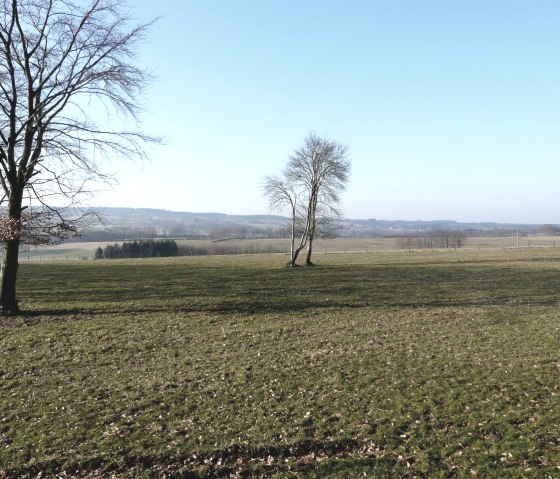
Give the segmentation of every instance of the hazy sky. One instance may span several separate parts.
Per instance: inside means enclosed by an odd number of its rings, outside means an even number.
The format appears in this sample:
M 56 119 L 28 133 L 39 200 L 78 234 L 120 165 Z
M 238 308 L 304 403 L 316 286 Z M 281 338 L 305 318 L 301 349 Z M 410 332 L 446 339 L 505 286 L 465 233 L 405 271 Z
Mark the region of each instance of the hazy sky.
M 261 214 L 269 211 L 260 189 L 264 175 L 281 172 L 289 154 L 301 144 L 310 130 L 350 146 L 353 176 L 342 202 L 346 217 L 358 218 L 560 223 L 560 1 L 527 0 L 368 0 L 364 1 L 292 0 L 129 0 L 140 20 L 161 15 L 138 59 L 159 76 L 148 93 L 143 129 L 166 136 L 167 145 L 151 150 L 151 162 L 139 166 L 121 162 L 107 166 L 121 181 L 116 191 L 93 198 L 93 204 L 236 214 Z

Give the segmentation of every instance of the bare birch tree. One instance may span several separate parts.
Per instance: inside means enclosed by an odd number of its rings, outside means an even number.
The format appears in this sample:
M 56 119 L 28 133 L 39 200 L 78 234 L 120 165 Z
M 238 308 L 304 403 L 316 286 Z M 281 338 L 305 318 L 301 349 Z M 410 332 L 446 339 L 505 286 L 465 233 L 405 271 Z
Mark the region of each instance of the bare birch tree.
M 3 194 L 1 202 L 8 224 L 20 224 L 25 210 L 38 205 L 40 212 L 48 211 L 59 219 L 57 223 L 71 227 L 63 217 L 65 210 L 56 207 L 64 197 L 71 205 L 91 181 L 102 181 L 106 178 L 99 168 L 100 159 L 145 157 L 145 144 L 158 139 L 137 130 L 136 124 L 142 109 L 139 101 L 151 77 L 149 73 L 135 64 L 135 47 L 144 39 L 151 22 L 136 25 L 128 15 L 124 0 L 94 0 L 77 2 L 70 0 L 0 0 L 0 183 Z M 0 297 L 0 311 L 4 314 L 17 314 L 16 285 L 20 234 L 2 236 L 3 249 Z M 119 131 L 103 125 L 99 112 L 115 113 L 124 119 L 129 118 L 135 121 L 135 128 L 129 131 Z
M 306 265 L 313 266 L 311 259 L 314 239 L 321 233 L 327 234 L 333 231 L 335 223 L 342 216 L 339 207 L 341 194 L 346 188 L 350 175 L 350 162 L 348 158 L 348 148 L 341 144 L 310 133 L 304 141 L 304 145 L 290 156 L 282 178 L 273 177 L 275 182 L 265 182 L 265 193 L 269 198 L 271 207 L 276 210 L 280 206 L 290 206 L 292 214 L 292 241 L 290 266 L 295 266 L 300 251 L 307 246 Z M 299 244 L 294 246 L 296 233 L 300 237 Z

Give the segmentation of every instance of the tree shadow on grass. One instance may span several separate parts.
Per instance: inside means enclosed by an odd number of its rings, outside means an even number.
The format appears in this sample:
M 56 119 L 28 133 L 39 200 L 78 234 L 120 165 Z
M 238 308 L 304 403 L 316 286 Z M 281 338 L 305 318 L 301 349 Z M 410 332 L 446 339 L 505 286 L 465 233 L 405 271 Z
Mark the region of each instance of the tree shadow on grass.
M 178 281 L 172 273 L 162 279 L 128 283 L 124 280 L 111 288 L 104 286 L 104 279 L 72 282 L 73 286 L 64 290 L 63 303 L 41 283 L 36 290 L 32 287 L 26 292 L 31 299 L 18 317 L 0 319 L 0 326 L 14 326 L 44 322 L 66 322 L 90 320 L 113 316 L 137 316 L 154 314 L 275 315 L 368 308 L 373 309 L 508 306 L 526 305 L 543 306 L 557 305 L 560 300 L 560 272 L 555 269 L 532 269 L 462 266 L 442 267 L 437 265 L 403 266 L 389 266 L 369 265 L 356 267 L 323 267 L 311 270 L 320 274 L 302 275 L 284 274 L 284 271 L 267 270 L 260 274 L 228 271 L 218 276 L 215 271 L 196 275 L 188 282 Z
M 129 454 L 124 451 L 113 457 L 93 457 L 78 459 L 57 458 L 47 462 L 5 470 L 9 477 L 34 477 L 45 473 L 53 475 L 62 469 L 71 474 L 75 472 L 117 476 L 128 475 L 133 471 L 142 475 L 147 471 L 163 473 L 171 477 L 191 478 L 234 477 L 261 477 L 297 471 L 302 474 L 323 472 L 355 472 L 356 467 L 378 467 L 387 471 L 394 471 L 402 460 L 369 442 L 348 438 L 331 441 L 305 440 L 281 445 L 273 444 L 250 447 L 233 444 L 223 449 L 204 452 L 194 451 L 185 451 L 170 458 L 160 454 L 151 454 L 149 450 L 141 454 Z
M 454 299 L 440 300 L 436 298 L 419 301 L 401 302 L 392 302 L 388 301 L 381 304 L 366 302 L 307 301 L 289 304 L 230 304 L 226 303 L 216 304 L 201 304 L 185 306 L 163 306 L 156 304 L 149 306 L 137 306 L 133 304 L 110 308 L 47 308 L 35 310 L 23 311 L 18 316 L 0 317 L 0 327 L 18 327 L 24 325 L 30 326 L 37 324 L 82 322 L 110 318 L 173 314 L 182 314 L 186 315 L 199 314 L 222 316 L 236 315 L 255 316 L 266 314 L 278 315 L 291 314 L 319 313 L 323 311 L 334 311 L 368 309 L 368 310 L 407 309 L 460 308 L 505 306 L 509 307 L 522 306 L 559 306 L 560 299 L 547 297 L 539 298 L 522 298 L 510 296 L 467 300 Z

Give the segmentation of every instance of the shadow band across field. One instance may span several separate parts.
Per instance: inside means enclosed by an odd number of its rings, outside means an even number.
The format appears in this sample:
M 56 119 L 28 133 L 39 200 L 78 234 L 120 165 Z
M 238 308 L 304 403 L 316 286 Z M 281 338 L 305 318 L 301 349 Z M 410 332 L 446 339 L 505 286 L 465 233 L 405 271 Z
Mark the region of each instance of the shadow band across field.
M 496 298 L 466 301 L 457 300 L 410 302 L 392 303 L 386 302 L 381 305 L 369 304 L 365 302 L 360 304 L 354 303 L 336 303 L 300 302 L 296 305 L 281 306 L 261 305 L 255 305 L 248 307 L 241 307 L 235 304 L 230 305 L 224 304 L 215 307 L 191 306 L 167 308 L 163 307 L 129 307 L 97 309 L 93 308 L 83 309 L 49 309 L 24 311 L 19 314 L 19 318 L 29 325 L 39 322 L 68 322 L 93 320 L 98 317 L 107 315 L 112 316 L 124 315 L 129 316 L 141 316 L 147 314 L 157 314 L 169 312 L 184 314 L 200 313 L 220 315 L 238 314 L 247 315 L 296 313 L 300 312 L 311 311 L 370 308 L 377 306 L 390 309 L 408 308 L 417 309 L 425 308 L 474 307 L 488 307 L 505 305 L 532 306 L 560 306 L 560 299 L 550 298 L 521 299 L 514 297 Z M 15 325 L 17 318 L 7 317 L 1 319 L 0 326 L 11 327 Z
M 23 305 L 22 317 L 31 322 L 42 317 L 67 321 L 93 318 L 100 315 L 139 315 L 152 313 L 267 314 L 297 313 L 302 311 L 372 307 L 383 308 L 457 307 L 511 305 L 553 305 L 558 303 L 560 288 L 560 270 L 514 264 L 502 266 L 485 264 L 395 265 L 339 265 L 289 271 L 273 269 L 258 269 L 249 273 L 231 267 L 186 271 L 173 268 L 154 271 L 153 265 L 138 263 L 133 275 L 128 275 L 126 267 L 111 278 L 96 274 L 95 268 L 83 271 L 78 267 L 67 272 L 63 279 L 58 277 L 56 268 L 49 269 L 47 277 L 24 281 L 21 295 L 30 300 Z M 82 274 L 86 275 L 87 281 L 81 279 Z
M 133 470 L 149 470 L 171 477 L 179 477 L 183 479 L 196 479 L 218 477 L 252 477 L 252 470 L 258 470 L 260 475 L 268 473 L 317 471 L 317 465 L 328 461 L 328 472 L 352 470 L 356 463 L 361 463 L 372 470 L 376 468 L 391 471 L 400 466 L 405 469 L 415 462 L 413 457 L 406 458 L 400 455 L 396 456 L 369 441 L 360 441 L 353 439 L 345 439 L 336 441 L 305 440 L 291 444 L 262 446 L 254 448 L 246 448 L 235 444 L 223 449 L 204 454 L 199 453 L 173 458 L 153 456 L 148 453 L 139 455 L 128 455 L 117 462 L 108 463 L 101 457 L 70 461 L 53 461 L 41 464 L 36 464 L 23 470 L 9 469 L 5 470 L 7 477 L 40 477 L 44 474 L 56 474 L 64 469 L 66 474 L 80 476 L 80 471 L 88 471 L 93 474 L 109 475 L 118 477 Z

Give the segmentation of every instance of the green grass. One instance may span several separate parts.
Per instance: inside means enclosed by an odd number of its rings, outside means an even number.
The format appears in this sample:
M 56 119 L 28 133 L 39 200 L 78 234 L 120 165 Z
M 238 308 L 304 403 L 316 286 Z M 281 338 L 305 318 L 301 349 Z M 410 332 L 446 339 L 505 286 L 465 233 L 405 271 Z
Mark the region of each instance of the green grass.
M 560 249 L 318 255 L 316 268 L 285 269 L 283 255 L 189 258 L 159 260 L 22 263 L 19 290 L 25 316 L 4 319 L 0 331 L 0 477 L 112 477 L 296 477 L 543 478 L 560 476 L 560 316 L 557 312 L 560 286 Z

